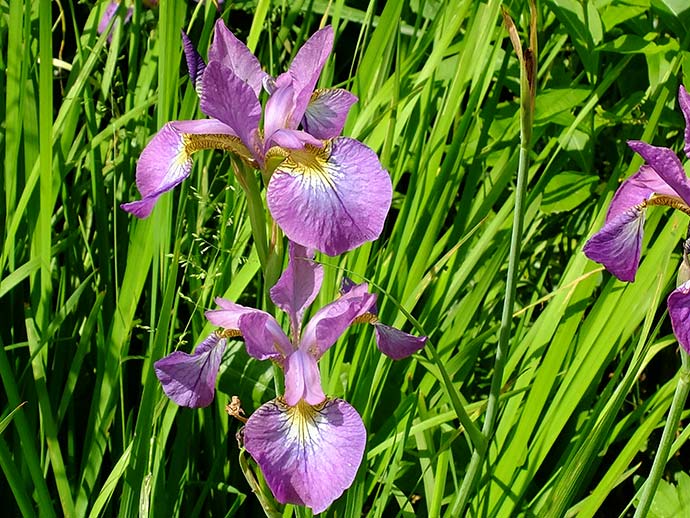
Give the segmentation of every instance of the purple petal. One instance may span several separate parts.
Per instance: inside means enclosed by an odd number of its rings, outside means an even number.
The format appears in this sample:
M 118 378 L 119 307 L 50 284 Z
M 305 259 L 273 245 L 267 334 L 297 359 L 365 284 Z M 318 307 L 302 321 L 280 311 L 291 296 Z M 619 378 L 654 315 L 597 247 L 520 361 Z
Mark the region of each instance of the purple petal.
M 277 146 L 281 149 L 279 154 L 287 153 L 291 150 L 303 150 L 308 145 L 319 149 L 324 147 L 324 143 L 308 133 L 304 131 L 291 129 L 280 129 L 271 134 L 271 138 L 266 140 L 266 146 Z
M 258 145 L 258 129 L 261 116 L 261 106 L 257 97 L 253 90 L 230 69 L 216 61 L 210 61 L 203 74 L 201 100 L 200 106 L 204 113 L 219 120 L 233 128 L 244 144 L 255 154 L 256 158 L 260 161 L 261 156 L 256 156 Z
M 392 187 L 388 173 L 382 168 L 377 156 L 371 149 L 356 140 L 342 137 L 334 139 L 330 145 L 320 149 L 308 145 L 304 150 L 291 150 L 272 176 L 267 191 L 267 202 L 272 215 L 289 239 L 309 248 L 314 248 L 329 255 L 337 255 L 357 247 L 365 242 L 377 239 L 380 234 L 391 203 Z
M 686 204 L 690 204 L 690 181 L 687 176 L 680 161 L 676 155 L 671 149 L 663 147 L 656 147 L 640 141 L 628 141 L 629 147 L 642 156 L 645 160 L 656 172 L 683 200 Z
M 611 220 L 585 244 L 583 251 L 588 258 L 604 265 L 608 271 L 621 280 L 630 282 L 634 281 L 640 258 L 644 219 L 644 210 L 637 207 L 632 207 Z
M 301 399 L 311 405 L 321 404 L 325 399 L 325 395 L 322 389 L 320 374 L 316 359 L 307 352 L 299 349 L 287 358 L 285 369 L 285 393 L 284 397 L 287 404 L 294 407 Z
M 302 119 L 324 65 L 329 56 L 332 49 L 334 34 L 331 26 L 327 26 L 312 35 L 299 50 L 292 62 L 288 71 L 291 78 L 295 94 L 295 107 L 292 117 L 290 127 L 296 127 Z
M 353 407 L 341 399 L 333 399 L 315 407 L 304 405 L 289 407 L 278 399 L 263 405 L 252 414 L 245 427 L 244 446 L 261 468 L 267 483 L 277 500 L 282 503 L 290 503 L 310 507 L 315 514 L 322 512 L 352 484 L 362 459 L 366 441 L 366 431 L 359 415 Z
M 236 38 L 232 32 L 226 26 L 221 18 L 216 22 L 213 39 L 208 52 L 208 61 L 218 61 L 231 70 L 242 82 L 247 83 L 257 98 L 261 90 L 263 80 L 267 75 L 261 68 L 259 61 L 251 52 L 246 45 Z
M 192 166 L 192 154 L 199 150 L 214 147 L 202 138 L 192 138 L 192 134 L 198 136 L 207 134 L 235 136 L 234 130 L 219 121 L 206 119 L 208 120 L 173 121 L 166 124 L 153 138 L 142 152 L 137 164 L 136 177 L 137 187 L 143 200 L 122 204 L 121 208 L 142 219 L 149 215 L 158 198 L 164 193 L 172 189 L 189 176 Z
M 679 86 L 679 95 L 678 95 L 680 107 L 684 117 L 686 126 L 685 128 L 684 139 L 685 144 L 684 147 L 684 151 L 687 157 L 690 158 L 690 95 L 687 91 L 683 85 Z
M 116 14 L 120 3 L 112 0 L 106 7 L 99 22 L 97 29 L 98 34 L 104 33 L 108 28 L 108 26 L 113 18 Z M 124 23 L 128 23 L 131 19 L 133 11 L 132 8 L 128 8 L 125 14 Z M 111 43 L 112 39 L 112 30 L 119 21 L 117 19 L 114 23 L 110 33 L 108 34 L 107 39 L 108 43 Z
M 294 90 L 291 83 L 283 87 L 276 88 L 271 94 L 266 103 L 264 119 L 264 134 L 267 144 L 273 135 L 277 130 L 286 128 L 291 129 L 296 129 L 297 124 L 290 126 L 290 120 L 295 108 Z
M 270 296 L 275 305 L 290 316 L 293 333 L 295 337 L 301 328 L 303 315 L 307 307 L 312 304 L 319 292 L 323 279 L 323 267 L 314 261 L 314 253 L 304 247 L 289 241 L 289 256 L 288 265 L 276 284 L 270 289 Z
M 309 352 L 317 361 L 326 350 L 331 347 L 352 323 L 358 317 L 364 314 L 375 304 L 376 296 L 368 292 L 367 283 L 362 283 L 333 302 L 321 308 L 313 317 L 306 326 L 300 342 L 299 348 Z
M 330 89 L 317 89 L 312 96 L 308 105 L 302 121 L 302 125 L 306 131 L 315 137 L 324 140 L 330 139 L 339 136 L 343 129 L 349 111 L 352 105 L 358 100 L 356 96 L 343 89 L 337 88 Z
M 208 406 L 214 398 L 216 380 L 222 356 L 226 346 L 226 340 L 221 338 L 214 333 L 199 344 L 192 355 L 180 351 L 176 351 L 154 363 L 155 373 L 159 380 L 166 395 L 178 405 L 194 408 L 198 408 Z
M 657 194 L 677 196 L 679 195 L 656 173 L 654 169 L 647 165 L 643 165 L 639 171 L 624 181 L 617 190 L 612 200 L 607 213 L 606 222 L 609 222 L 619 215 L 651 198 L 653 194 Z
M 201 95 L 202 82 L 201 81 L 202 75 L 206 67 L 206 65 L 203 59 L 197 51 L 185 32 L 182 30 L 181 32 L 185 57 L 188 70 L 191 81 L 199 95 Z
M 679 343 L 686 352 L 690 354 L 690 282 L 685 282 L 673 291 L 668 297 L 667 302 L 673 330 L 676 337 Z
M 418 337 L 378 322 L 374 323 L 376 334 L 376 342 L 379 349 L 383 354 L 395 360 L 398 360 L 407 357 L 423 348 L 427 340 L 425 336 Z
M 223 309 L 206 311 L 205 316 L 213 324 L 224 329 L 239 330 L 244 338 L 248 354 L 260 360 L 269 359 L 279 359 L 291 353 L 294 348 L 274 317 L 267 313 L 260 310 L 239 305 L 219 297 L 214 300 Z

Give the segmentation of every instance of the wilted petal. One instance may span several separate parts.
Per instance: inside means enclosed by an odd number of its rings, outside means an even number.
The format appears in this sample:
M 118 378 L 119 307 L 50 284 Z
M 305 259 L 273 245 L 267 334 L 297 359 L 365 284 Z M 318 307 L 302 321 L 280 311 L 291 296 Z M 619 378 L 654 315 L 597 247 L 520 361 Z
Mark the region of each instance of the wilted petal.
M 690 282 L 685 282 L 673 291 L 668 297 L 667 302 L 673 330 L 676 337 L 679 343 L 686 352 L 690 354 Z
M 294 336 L 300 330 L 303 316 L 306 309 L 315 299 L 320 289 L 323 279 L 323 267 L 314 261 L 314 252 L 309 250 L 304 247 L 293 242 L 289 242 L 289 254 L 288 265 L 276 284 L 270 289 L 270 296 L 274 304 L 290 316 Z
M 329 347 L 330 348 L 345 331 L 357 318 L 367 312 L 375 303 L 376 295 L 368 293 L 366 282 L 357 286 L 333 302 L 321 308 L 306 325 L 301 339 L 299 348 L 309 352 L 317 361 Z
M 324 402 L 325 395 L 322 389 L 320 375 L 316 359 L 305 351 L 299 349 L 288 357 L 285 366 L 285 393 L 284 397 L 287 404 L 294 407 L 301 399 L 312 406 Z
M 683 199 L 686 204 L 690 204 L 690 181 L 687 176 L 680 161 L 674 152 L 669 148 L 653 146 L 641 141 L 628 141 L 629 147 L 642 156 L 645 160 L 666 183 Z
M 230 69 L 216 61 L 210 61 L 203 74 L 201 100 L 200 106 L 204 113 L 221 121 L 231 127 L 255 156 L 259 160 L 257 145 L 259 140 L 257 135 L 261 114 L 261 106 L 257 97 L 253 90 Z
M 651 198 L 653 194 L 658 194 L 675 196 L 679 196 L 649 165 L 643 165 L 639 171 L 624 181 L 619 187 L 612 200 L 607 213 L 606 221 L 607 223 L 619 215 Z
M 404 358 L 422 349 L 427 341 L 427 337 L 423 336 L 420 337 L 409 334 L 397 329 L 378 322 L 374 323 L 376 335 L 376 341 L 378 349 L 385 355 L 395 360 Z
M 166 395 L 178 405 L 195 408 L 208 406 L 213 400 L 217 375 L 226 345 L 226 341 L 214 333 L 199 344 L 192 355 L 180 351 L 176 351 L 154 363 L 154 369 Z
M 197 51 L 185 32 L 182 30 L 181 32 L 185 57 L 190 78 L 198 94 L 201 95 L 202 80 L 201 82 L 202 75 L 206 67 L 206 65 L 203 59 Z
M 253 91 L 257 99 L 261 90 L 263 80 L 267 75 L 261 68 L 259 61 L 251 52 L 246 45 L 239 40 L 234 35 L 225 25 L 222 19 L 218 19 L 215 26 L 213 39 L 208 52 L 208 61 L 218 61 L 228 68 L 243 82 L 247 83 Z
M 330 54 L 333 44 L 333 30 L 331 26 L 327 26 L 312 35 L 304 44 L 297 53 L 290 66 L 288 72 L 292 80 L 295 98 L 295 108 L 291 118 L 290 127 L 296 127 L 302 119 L 324 65 Z
M 361 245 L 365 242 L 377 239 L 380 234 L 391 203 L 392 187 L 388 174 L 382 167 L 375 153 L 362 143 L 350 138 L 336 138 L 322 149 L 307 145 L 303 150 L 291 150 L 271 177 L 267 192 L 267 202 L 274 219 L 290 239 L 304 246 L 316 249 L 330 255 L 337 255 Z
M 332 88 L 330 89 L 318 89 L 314 92 L 306 109 L 302 123 L 305 130 L 315 137 L 324 140 L 330 139 L 338 136 L 342 132 L 347 116 L 352 105 L 357 101 L 357 97 L 346 90 L 338 88 Z
M 241 155 L 248 155 L 232 128 L 216 120 L 207 119 L 205 120 L 175 121 L 167 123 L 153 138 L 142 152 L 137 164 L 136 183 L 143 200 L 122 204 L 122 208 L 140 218 L 144 218 L 149 215 L 158 198 L 164 193 L 174 188 L 190 175 L 192 164 L 192 154 L 203 149 L 223 149 L 236 152 Z
M 686 126 L 685 128 L 684 139 L 685 144 L 684 149 L 685 154 L 690 158 L 690 95 L 682 84 L 679 88 L 679 95 L 678 95 L 680 107 L 684 117 Z
M 585 244 L 583 251 L 588 258 L 604 265 L 608 271 L 621 280 L 630 282 L 634 281 L 640 258 L 644 219 L 644 210 L 637 207 L 632 207 L 610 221 Z
M 282 503 L 290 503 L 310 507 L 315 514 L 322 512 L 352 484 L 362 459 L 366 441 L 366 431 L 360 417 L 355 409 L 344 400 L 334 399 L 315 407 L 302 404 L 290 408 L 278 399 L 260 406 L 249 418 L 244 431 L 244 446 L 261 468 L 268 485 L 277 500 Z
M 225 329 L 238 330 L 244 337 L 248 354 L 260 360 L 269 359 L 276 359 L 287 356 L 293 349 L 289 340 L 275 319 L 269 314 L 260 310 L 240 305 L 219 297 L 214 300 L 222 309 L 206 311 L 205 316 L 212 324 Z

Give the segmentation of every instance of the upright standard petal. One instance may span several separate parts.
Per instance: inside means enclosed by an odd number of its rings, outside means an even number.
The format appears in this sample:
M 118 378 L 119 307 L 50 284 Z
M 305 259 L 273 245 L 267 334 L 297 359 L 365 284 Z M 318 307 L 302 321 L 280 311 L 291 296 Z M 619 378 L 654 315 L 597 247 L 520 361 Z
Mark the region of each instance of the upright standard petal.
M 588 258 L 604 265 L 608 271 L 621 280 L 630 282 L 634 281 L 640 258 L 644 219 L 644 209 L 637 207 L 632 207 L 617 216 L 610 221 L 585 244 L 583 251 Z
M 258 161 L 262 161 L 262 154 L 258 148 L 259 146 L 258 130 L 261 117 L 261 106 L 257 96 L 251 88 L 229 68 L 216 61 L 210 61 L 205 69 L 202 81 L 201 108 L 204 113 L 219 120 L 234 129 L 236 133 Z
M 424 336 L 418 337 L 378 322 L 374 323 L 376 335 L 376 343 L 379 350 L 385 355 L 395 360 L 403 359 L 422 349 L 426 343 L 428 337 Z
M 364 144 L 349 138 L 337 138 L 321 149 L 309 145 L 301 150 L 286 150 L 286 156 L 272 176 L 267 189 L 267 202 L 272 215 L 289 239 L 309 248 L 313 248 L 333 256 L 355 248 L 366 242 L 377 239 L 381 232 L 392 199 L 392 185 L 387 172 L 383 170 L 376 154 Z
M 678 94 L 679 104 L 685 120 L 684 145 L 684 151 L 687 157 L 690 158 L 690 95 L 682 84 L 679 88 L 679 96 Z
M 183 29 L 181 33 L 183 44 L 184 53 L 190 79 L 198 94 L 201 95 L 202 85 L 202 76 L 206 66 L 204 61 Z
M 226 347 L 226 340 L 214 333 L 199 344 L 192 355 L 180 351 L 176 351 L 154 363 L 155 373 L 159 380 L 166 395 L 178 405 L 195 408 L 208 406 L 214 398 L 216 380 L 223 353 Z
M 267 75 L 261 68 L 260 62 L 251 52 L 246 45 L 239 40 L 234 35 L 225 25 L 222 19 L 218 19 L 215 26 L 213 39 L 208 52 L 208 56 L 209 62 L 214 61 L 218 61 L 228 68 L 242 81 L 249 85 L 257 98 L 262 88 L 262 82 Z
M 307 352 L 300 349 L 298 349 L 288 357 L 285 363 L 285 391 L 284 398 L 286 403 L 290 406 L 297 405 L 299 401 L 303 400 L 310 405 L 316 405 L 322 403 L 325 399 L 325 395 L 321 386 L 321 381 L 320 374 L 316 359 Z
M 290 317 L 293 336 L 297 337 L 301 328 L 303 315 L 307 307 L 312 304 L 319 292 L 323 279 L 323 267 L 314 261 L 314 253 L 304 247 L 293 242 L 289 242 L 289 254 L 288 265 L 276 284 L 270 289 L 270 296 L 273 302 Z
M 346 90 L 338 88 L 331 88 L 327 89 L 318 89 L 313 93 L 306 109 L 302 123 L 305 131 L 317 138 L 324 140 L 335 138 L 342 132 L 347 116 L 352 105 L 358 101 L 357 97 Z
M 300 343 L 299 348 L 309 352 L 317 361 L 326 350 L 331 347 L 352 323 L 359 317 L 367 312 L 375 304 L 376 296 L 368 292 L 366 283 L 355 287 L 335 301 L 321 308 L 311 319 L 305 327 Z
M 223 149 L 247 158 L 249 153 L 236 136 L 234 130 L 221 122 L 211 119 L 205 120 L 174 121 L 166 124 L 153 138 L 142 152 L 137 164 L 136 183 L 142 199 L 138 201 L 122 204 L 120 207 L 140 218 L 145 218 L 150 214 L 158 198 L 164 193 L 174 188 L 190 175 L 192 164 L 192 154 L 203 149 Z
M 642 156 L 645 160 L 656 172 L 683 200 L 686 204 L 690 205 L 690 181 L 687 176 L 680 161 L 674 152 L 669 148 L 653 146 L 641 141 L 628 141 L 629 147 Z
M 321 513 L 331 505 L 353 482 L 362 459 L 366 442 L 366 431 L 360 417 L 355 409 L 345 401 L 338 399 L 328 400 L 317 406 L 302 404 L 290 407 L 278 399 L 263 405 L 252 414 L 244 428 L 244 446 L 260 467 L 268 485 L 277 500 L 282 503 L 290 503 L 310 507 L 315 514 Z
M 690 355 L 690 281 L 684 283 L 674 290 L 668 297 L 667 302 L 673 330 L 676 337 L 679 343 L 686 352 Z

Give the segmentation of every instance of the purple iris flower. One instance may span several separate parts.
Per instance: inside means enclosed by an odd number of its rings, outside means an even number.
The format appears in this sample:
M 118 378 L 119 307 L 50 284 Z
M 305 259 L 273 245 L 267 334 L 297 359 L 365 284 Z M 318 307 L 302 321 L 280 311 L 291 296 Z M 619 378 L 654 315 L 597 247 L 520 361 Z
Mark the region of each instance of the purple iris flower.
M 121 206 L 138 217 L 148 216 L 158 198 L 188 177 L 192 167 L 192 154 L 202 149 L 218 149 L 228 151 L 250 167 L 261 170 L 267 182 L 266 199 L 271 215 L 290 240 L 331 255 L 337 255 L 379 237 L 392 199 L 392 185 L 375 152 L 357 140 L 340 136 L 348 113 L 357 97 L 342 89 L 315 89 L 316 83 L 333 46 L 333 29 L 328 26 L 316 32 L 298 51 L 287 72 L 273 78 L 263 71 L 258 60 L 219 19 L 216 25 L 206 64 L 183 34 L 184 49 L 191 79 L 200 97 L 201 110 L 211 119 L 169 122 L 159 131 L 144 150 L 137 165 L 136 180 L 142 199 Z M 263 110 L 259 97 L 264 89 L 269 94 Z
M 306 325 L 302 325 L 305 311 L 316 298 L 323 280 L 323 267 L 313 261 L 313 252 L 291 241 L 288 266 L 270 292 L 273 302 L 289 316 L 290 332 L 288 337 L 273 316 L 263 311 L 239 305 L 221 298 L 215 299 L 221 309 L 206 312 L 208 320 L 221 328 L 203 342 L 192 355 L 176 352 L 156 362 L 155 370 L 166 394 L 178 404 L 186 406 L 205 406 L 211 402 L 226 337 L 242 335 L 249 355 L 261 360 L 269 359 L 281 366 L 285 373 L 285 395 L 259 407 L 247 421 L 244 433 L 244 446 L 260 466 L 270 488 L 278 501 L 308 506 L 316 513 L 323 511 L 352 484 L 363 455 L 367 433 L 358 412 L 344 400 L 326 397 L 321 386 L 318 360 L 352 324 L 364 322 L 378 325 L 374 310 L 377 296 L 368 292 L 366 283 L 349 285 L 341 297 L 318 310 Z M 384 354 L 396 359 L 408 356 L 424 347 L 427 337 L 417 337 L 386 326 L 377 329 L 377 345 Z
M 638 172 L 623 182 L 615 194 L 608 211 L 604 227 L 588 240 L 584 248 L 585 254 L 591 259 L 602 264 L 620 280 L 634 282 L 640 258 L 645 210 L 650 205 L 669 206 L 690 214 L 690 182 L 679 159 L 671 149 L 663 147 L 656 147 L 640 141 L 631 141 L 627 144 L 645 159 L 646 163 Z M 679 102 L 686 122 L 685 139 L 685 152 L 690 158 L 690 94 L 681 86 L 679 92 Z
M 112 19 L 115 15 L 120 4 L 120 2 L 111 0 L 106 7 L 99 22 L 97 29 L 98 34 L 101 34 L 107 30 Z M 124 22 L 125 24 L 129 22 L 132 16 L 133 10 L 130 6 L 126 12 Z M 108 34 L 107 39 L 108 43 L 111 43 L 112 39 L 112 32 Z
M 629 141 L 629 146 L 644 158 L 646 162 L 638 172 L 623 182 L 615 194 L 608 211 L 604 227 L 588 240 L 584 248 L 587 257 L 604 265 L 610 272 L 623 281 L 633 282 L 639 265 L 645 210 L 649 206 L 669 206 L 690 215 L 690 182 L 679 159 L 671 149 L 664 147 L 656 147 L 640 141 Z M 674 334 L 685 351 L 690 353 L 690 282 L 685 274 L 680 280 L 679 285 L 669 296 L 667 302 Z M 685 153 L 690 159 L 690 95 L 682 85 L 679 90 L 679 103 L 685 119 Z M 682 271 L 690 271 L 690 262 L 688 258 L 690 240 L 685 243 Z

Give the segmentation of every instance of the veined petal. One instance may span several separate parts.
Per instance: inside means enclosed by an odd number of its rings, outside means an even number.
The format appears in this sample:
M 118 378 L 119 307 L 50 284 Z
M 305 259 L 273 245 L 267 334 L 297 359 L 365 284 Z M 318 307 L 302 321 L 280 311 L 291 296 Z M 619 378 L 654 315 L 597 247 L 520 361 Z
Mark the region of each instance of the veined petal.
M 214 398 L 216 380 L 223 353 L 226 347 L 226 340 L 215 333 L 204 340 L 191 355 L 180 351 L 176 351 L 154 363 L 154 369 L 166 395 L 178 405 L 195 408 L 208 406 Z
M 683 200 L 686 204 L 690 205 L 690 181 L 687 176 L 680 161 L 674 152 L 669 148 L 653 146 L 641 141 L 628 141 L 629 147 L 642 156 L 645 160 L 655 171 Z
M 423 336 L 418 337 L 378 322 L 374 323 L 376 335 L 376 343 L 379 350 L 385 355 L 395 360 L 398 360 L 407 357 L 423 348 L 427 341 L 427 337 Z
M 217 61 L 210 61 L 203 74 L 201 99 L 200 106 L 204 113 L 219 120 L 233 128 L 247 148 L 251 150 L 256 159 L 261 162 L 262 158 L 258 152 L 258 129 L 261 116 L 261 106 L 257 96 L 251 88 L 229 68 Z
M 639 171 L 621 183 L 612 200 L 607 213 L 606 221 L 607 223 L 619 215 L 647 200 L 655 194 L 678 196 L 678 194 L 657 174 L 653 168 L 647 165 L 643 165 Z
M 286 128 L 291 129 L 296 129 L 297 123 L 290 127 L 290 119 L 295 107 L 294 90 L 291 84 L 287 84 L 286 86 L 277 88 L 272 92 L 266 103 L 264 118 L 264 138 L 268 143 L 272 136 L 277 130 Z
M 321 149 L 307 145 L 303 150 L 289 150 L 286 158 L 272 175 L 267 191 L 267 202 L 272 215 L 289 239 L 307 247 L 313 248 L 333 256 L 355 248 L 365 242 L 377 239 L 381 232 L 392 199 L 392 186 L 388 174 L 382 167 L 375 153 L 362 143 L 350 138 L 337 138 Z
M 686 125 L 684 135 L 684 151 L 687 157 L 690 158 L 690 95 L 682 84 L 679 88 L 679 93 L 678 98 L 680 107 L 684 117 Z
M 280 156 L 289 155 L 291 150 L 303 150 L 308 145 L 316 149 L 324 147 L 324 143 L 311 135 L 305 131 L 290 129 L 279 129 L 271 135 L 270 139 L 266 139 L 265 144 L 275 146 L 269 149 L 266 154 L 269 155 L 273 154 Z
M 644 209 L 637 207 L 632 207 L 606 223 L 604 227 L 587 241 L 583 250 L 587 257 L 604 265 L 608 271 L 621 280 L 630 282 L 634 281 L 640 258 L 644 219 Z
M 219 297 L 215 301 L 223 309 L 206 311 L 205 315 L 208 320 L 215 325 L 225 329 L 238 330 L 244 338 L 248 354 L 260 360 L 269 359 L 277 360 L 285 357 L 294 349 L 288 338 L 282 330 L 274 317 L 264 311 L 239 305 Z
M 352 105 L 358 101 L 357 97 L 346 90 L 338 88 L 330 88 L 328 89 L 318 89 L 314 91 L 304 114 L 302 124 L 305 130 L 315 137 L 324 140 L 334 138 L 340 135 L 345 124 L 347 116 Z
M 225 25 L 222 19 L 218 19 L 215 26 L 213 39 L 208 52 L 208 61 L 218 61 L 228 68 L 242 81 L 248 84 L 257 98 L 261 90 L 263 80 L 267 75 L 261 68 L 260 62 L 251 52 L 246 45 L 239 40 L 235 36 Z
M 685 282 L 673 291 L 668 297 L 667 302 L 673 330 L 676 337 L 679 343 L 686 352 L 690 354 L 690 282 Z
M 297 53 L 290 66 L 288 72 L 292 80 L 295 98 L 295 107 L 291 119 L 290 127 L 295 128 L 302 119 L 324 65 L 329 56 L 332 49 L 334 36 L 332 26 L 327 26 L 312 35 L 304 44 Z
M 285 393 L 284 397 L 286 402 L 289 406 L 295 406 L 301 399 L 311 405 L 321 404 L 325 399 L 325 395 L 322 389 L 320 375 L 316 359 L 305 351 L 299 349 L 288 356 L 285 366 Z
M 301 327 L 303 315 L 307 307 L 312 304 L 319 292 L 323 279 L 323 266 L 314 261 L 314 252 L 293 242 L 289 242 L 289 254 L 288 265 L 276 284 L 270 289 L 270 296 L 275 305 L 290 316 L 293 336 L 297 336 Z
M 142 196 L 142 200 L 124 204 L 120 207 L 140 218 L 144 218 L 148 216 L 160 195 L 174 188 L 190 175 L 192 164 L 192 154 L 202 149 L 223 149 L 246 157 L 248 153 L 231 128 L 217 120 L 207 119 L 205 120 L 175 121 L 167 123 L 153 138 L 142 152 L 137 164 L 136 177 L 137 188 Z
M 321 308 L 307 324 L 301 338 L 299 348 L 308 352 L 317 360 L 321 357 L 326 350 L 332 346 L 345 331 L 357 318 L 365 313 L 375 304 L 376 295 L 367 292 L 367 284 L 363 283 L 357 286 L 333 302 Z
M 291 503 L 310 507 L 315 514 L 322 512 L 352 484 L 362 459 L 366 442 L 366 430 L 356 410 L 344 400 L 336 399 L 328 400 L 319 406 L 299 405 L 291 408 L 278 399 L 261 406 L 251 415 L 244 429 L 244 446 L 260 467 L 268 485 L 277 500 L 282 503 Z
M 200 97 L 201 91 L 202 83 L 201 79 L 206 66 L 204 61 L 183 29 L 181 32 L 185 57 L 190 79 Z

